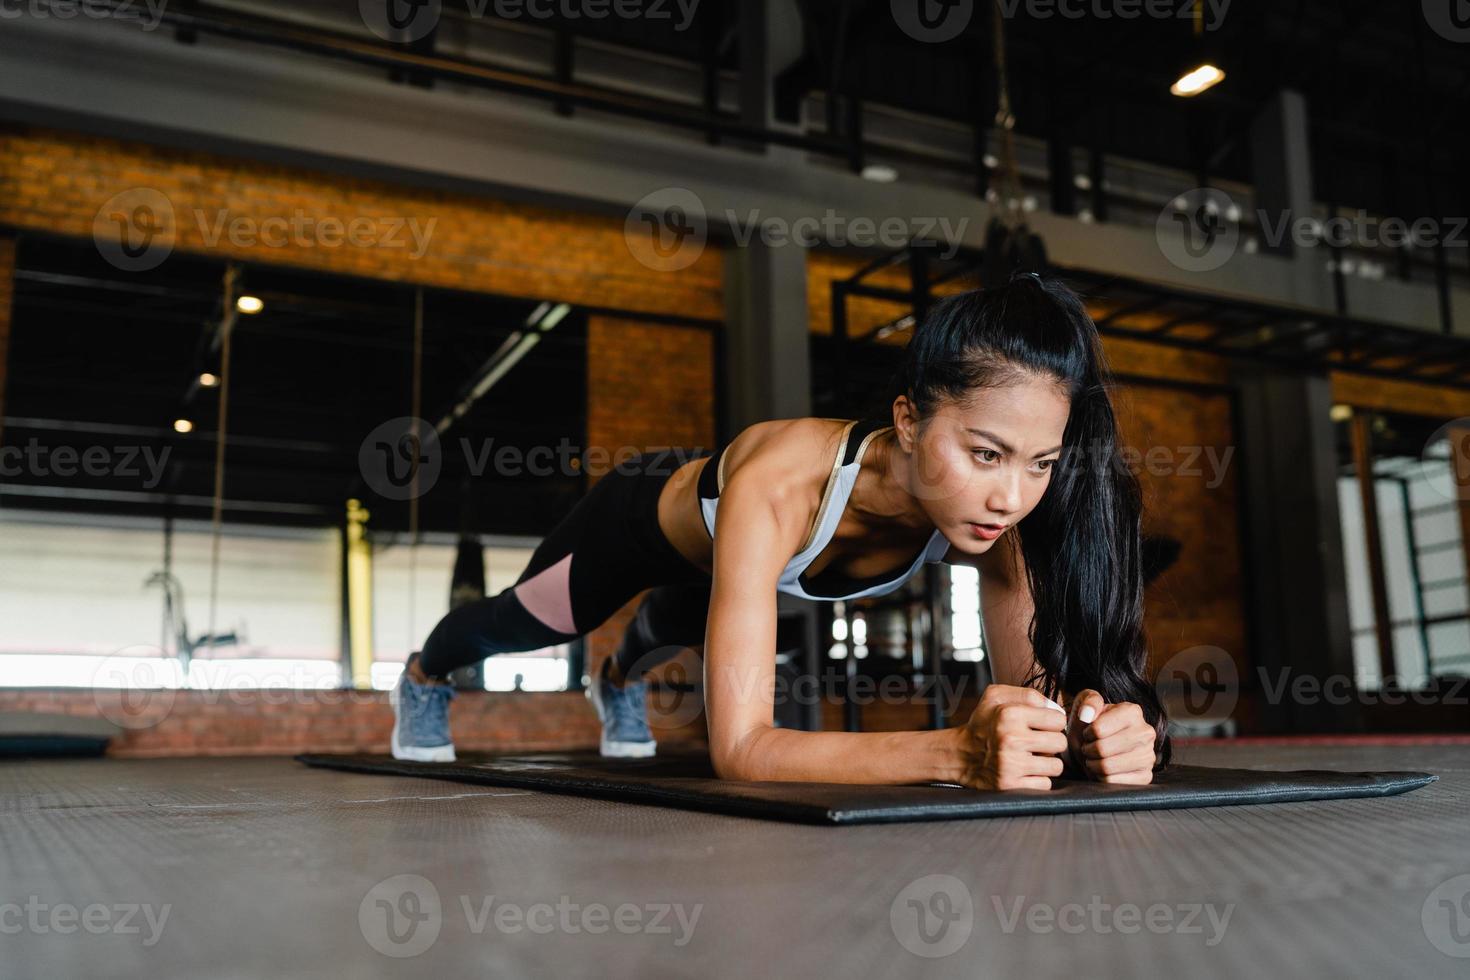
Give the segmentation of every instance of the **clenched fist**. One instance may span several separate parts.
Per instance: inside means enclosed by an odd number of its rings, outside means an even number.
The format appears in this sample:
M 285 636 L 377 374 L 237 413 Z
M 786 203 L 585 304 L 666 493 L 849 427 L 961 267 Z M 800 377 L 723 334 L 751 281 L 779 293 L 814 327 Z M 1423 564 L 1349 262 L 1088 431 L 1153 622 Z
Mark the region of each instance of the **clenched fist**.
M 993 684 L 987 686 L 976 709 L 962 731 L 964 770 L 963 786 L 980 789 L 1050 789 L 1052 779 L 1061 775 L 1064 767 L 1062 756 L 1069 750 L 1065 731 L 1067 714 L 1033 688 Z
M 1155 749 L 1156 731 L 1147 721 L 1139 705 L 1131 702 L 1106 703 L 1099 692 L 1089 689 L 1081 692 L 1070 700 L 1068 750 L 1075 764 L 1084 769 L 1089 778 L 1110 783 L 1145 785 L 1151 782 L 1156 758 Z

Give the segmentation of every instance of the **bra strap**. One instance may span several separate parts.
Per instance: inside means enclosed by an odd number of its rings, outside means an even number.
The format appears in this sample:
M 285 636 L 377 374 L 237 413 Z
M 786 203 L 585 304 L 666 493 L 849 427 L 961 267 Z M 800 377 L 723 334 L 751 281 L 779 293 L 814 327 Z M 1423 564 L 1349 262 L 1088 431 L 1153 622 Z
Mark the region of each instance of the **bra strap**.
M 845 455 L 849 436 L 858 420 L 850 422 L 844 427 L 819 507 L 807 538 L 799 550 L 804 552 L 813 543 L 830 502 Z
M 871 429 L 863 438 L 859 444 L 854 454 L 853 462 L 859 463 L 860 465 L 869 443 L 877 436 L 893 428 L 890 424 Z

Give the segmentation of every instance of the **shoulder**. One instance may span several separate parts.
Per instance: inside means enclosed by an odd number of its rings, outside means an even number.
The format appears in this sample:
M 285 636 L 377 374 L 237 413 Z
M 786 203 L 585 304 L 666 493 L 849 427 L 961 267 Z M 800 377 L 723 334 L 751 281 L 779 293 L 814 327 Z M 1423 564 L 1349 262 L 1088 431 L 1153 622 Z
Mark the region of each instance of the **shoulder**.
M 755 493 L 771 501 L 785 516 L 808 521 L 815 513 L 828 479 L 846 420 L 803 417 L 762 422 L 749 426 L 728 443 L 723 464 L 725 488 L 739 487 L 742 493 Z
M 745 428 L 726 446 L 724 467 L 725 479 L 728 484 L 737 474 L 758 474 L 765 479 L 780 479 L 784 484 L 790 477 L 801 483 L 804 476 L 820 473 L 824 481 L 831 467 L 846 420 L 804 417 L 760 422 Z

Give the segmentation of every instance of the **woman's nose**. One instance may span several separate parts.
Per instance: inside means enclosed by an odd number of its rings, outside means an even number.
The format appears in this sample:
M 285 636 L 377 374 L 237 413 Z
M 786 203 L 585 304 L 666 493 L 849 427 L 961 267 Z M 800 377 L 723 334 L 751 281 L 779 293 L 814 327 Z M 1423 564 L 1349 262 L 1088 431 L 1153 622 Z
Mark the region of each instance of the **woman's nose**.
M 998 478 L 991 487 L 986 506 L 995 514 L 1010 514 L 1019 510 L 1021 505 L 1020 475 L 1016 473 L 1009 473 Z

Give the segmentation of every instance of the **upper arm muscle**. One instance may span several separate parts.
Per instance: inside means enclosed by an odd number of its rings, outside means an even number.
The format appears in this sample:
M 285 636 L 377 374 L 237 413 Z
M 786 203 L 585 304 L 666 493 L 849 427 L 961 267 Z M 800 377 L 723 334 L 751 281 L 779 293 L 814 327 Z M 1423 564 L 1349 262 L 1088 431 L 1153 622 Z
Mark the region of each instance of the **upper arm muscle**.
M 739 764 L 740 748 L 750 734 L 773 724 L 774 654 L 776 639 L 776 589 L 782 569 L 798 548 L 810 516 L 799 503 L 801 497 L 782 488 L 790 485 L 753 458 L 729 481 L 721 494 L 714 541 L 714 572 L 705 648 L 705 691 L 711 753 L 717 772 L 726 773 Z

